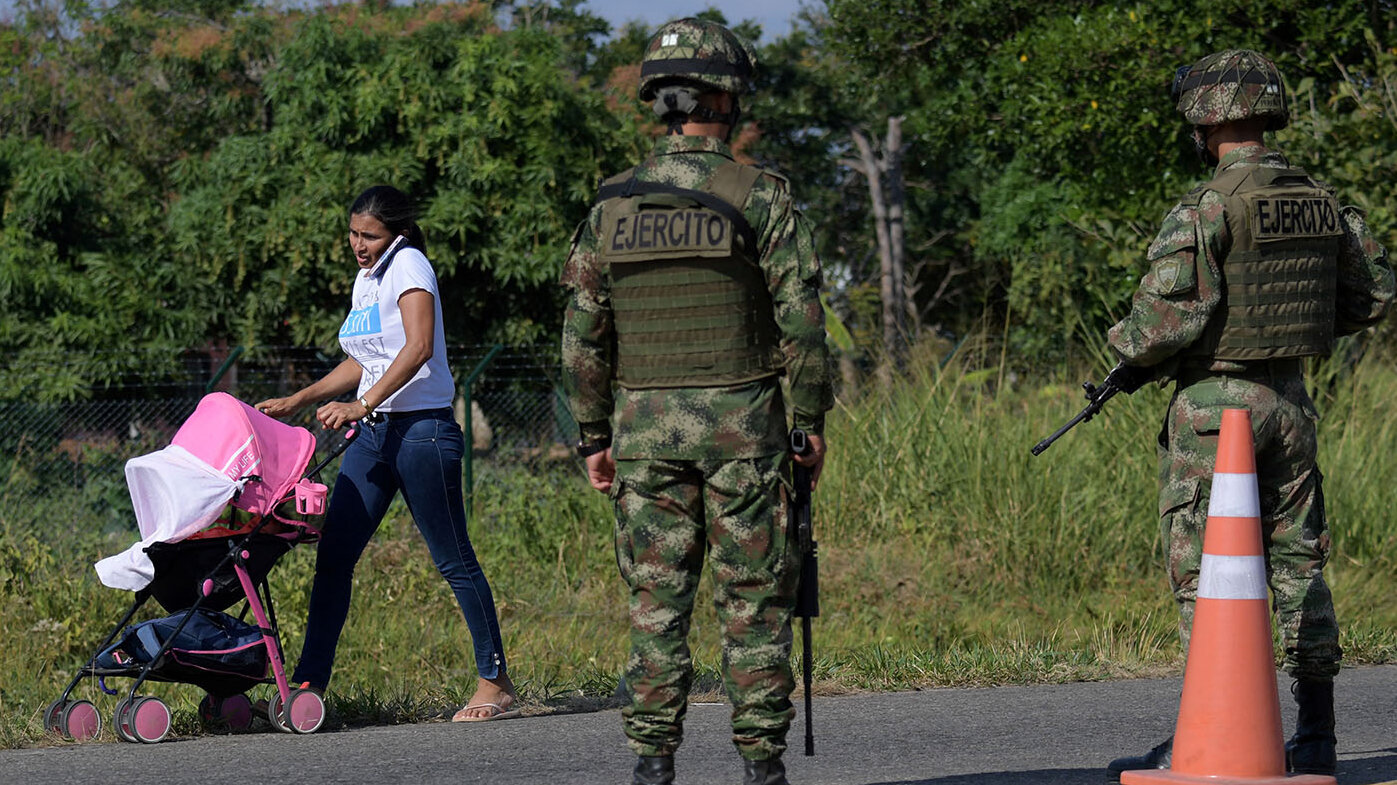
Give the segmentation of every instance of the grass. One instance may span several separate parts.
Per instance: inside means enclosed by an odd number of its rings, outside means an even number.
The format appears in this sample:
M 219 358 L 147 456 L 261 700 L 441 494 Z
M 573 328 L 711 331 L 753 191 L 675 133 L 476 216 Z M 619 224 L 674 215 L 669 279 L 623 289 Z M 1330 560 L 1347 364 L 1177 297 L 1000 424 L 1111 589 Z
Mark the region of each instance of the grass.
M 815 623 L 817 693 L 1094 680 L 1178 673 L 1181 657 L 1157 536 L 1154 440 L 1169 392 L 1151 387 L 1113 400 L 1104 415 L 1080 426 L 1038 458 L 1028 449 L 1083 405 L 1077 379 L 1014 383 L 1013 375 L 964 351 L 964 365 L 915 360 L 902 383 L 841 404 L 829 421 L 830 458 L 816 499 L 823 614 Z M 472 537 L 495 593 L 513 675 L 531 713 L 583 711 L 609 706 L 627 653 L 625 596 L 613 561 L 611 508 L 604 497 L 589 490 L 574 464 L 522 466 L 487 460 L 478 464 Z M 343 638 L 330 702 L 332 726 L 445 719 L 468 698 L 475 679 L 465 623 L 405 511 L 395 507 L 358 567 L 352 613 Z M 1393 364 L 1376 356 L 1352 369 L 1331 363 L 1316 367 L 1322 455 L 1336 556 L 1329 567 L 1349 664 L 1397 659 L 1397 612 L 1387 600 L 1397 588 L 1388 480 L 1397 469 L 1397 429 L 1387 412 L 1397 388 Z M 37 720 L 125 609 L 129 596 L 98 585 L 90 562 L 128 546 L 130 533 L 90 534 L 78 526 L 63 539 L 0 527 L 0 617 L 11 644 L 0 649 L 0 747 L 50 744 Z M 314 553 L 302 547 L 285 556 L 271 577 L 289 658 L 299 650 Z M 705 587 L 692 632 L 699 697 L 718 696 L 719 633 Z M 199 733 L 195 710 L 201 691 L 187 685 L 152 685 L 175 709 L 176 733 Z M 86 679 L 78 690 L 108 716 L 115 703 Z

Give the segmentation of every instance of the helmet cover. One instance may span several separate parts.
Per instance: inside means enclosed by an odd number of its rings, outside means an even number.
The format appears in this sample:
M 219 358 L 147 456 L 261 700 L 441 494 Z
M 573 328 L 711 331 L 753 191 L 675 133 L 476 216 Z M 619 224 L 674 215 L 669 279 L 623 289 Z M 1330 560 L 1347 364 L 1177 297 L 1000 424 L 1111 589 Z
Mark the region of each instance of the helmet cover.
M 1171 92 L 1177 108 L 1191 124 L 1198 126 L 1213 126 L 1250 118 L 1263 118 L 1267 121 L 1266 130 L 1273 131 L 1286 127 L 1289 117 L 1285 85 L 1277 68 L 1271 60 L 1253 50 L 1225 50 L 1204 57 L 1193 65 L 1176 70 Z
M 694 18 L 685 18 L 664 24 L 649 41 L 642 63 L 639 97 L 642 101 L 654 101 L 658 87 L 670 84 L 687 84 L 697 86 L 706 91 L 726 92 L 736 96 L 749 92 L 755 68 L 755 57 L 748 45 L 722 25 Z

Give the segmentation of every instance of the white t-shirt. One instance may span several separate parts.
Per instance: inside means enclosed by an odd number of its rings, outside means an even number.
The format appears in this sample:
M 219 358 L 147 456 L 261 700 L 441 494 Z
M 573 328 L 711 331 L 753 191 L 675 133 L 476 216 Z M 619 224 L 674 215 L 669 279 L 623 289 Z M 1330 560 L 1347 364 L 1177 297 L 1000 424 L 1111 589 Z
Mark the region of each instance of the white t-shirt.
M 454 384 L 447 362 L 441 305 L 436 276 L 428 259 L 417 248 L 401 247 L 395 253 L 387 254 L 371 269 L 360 271 L 355 280 L 351 310 L 338 333 L 341 347 L 363 368 L 357 394 L 361 396 L 380 379 L 406 342 L 398 299 L 403 293 L 416 289 L 424 290 L 433 297 L 434 319 L 433 355 L 404 386 L 377 406 L 376 411 L 410 411 L 448 407 L 453 404 Z

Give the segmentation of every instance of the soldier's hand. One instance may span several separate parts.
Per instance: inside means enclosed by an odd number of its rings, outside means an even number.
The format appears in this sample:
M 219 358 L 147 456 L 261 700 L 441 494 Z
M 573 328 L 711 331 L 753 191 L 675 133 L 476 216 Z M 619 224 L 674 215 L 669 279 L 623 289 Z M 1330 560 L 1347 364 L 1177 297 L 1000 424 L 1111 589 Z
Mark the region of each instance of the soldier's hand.
M 812 493 L 817 485 L 822 471 L 823 463 L 826 452 L 826 446 L 822 436 L 808 435 L 807 440 L 810 448 L 804 455 L 793 455 L 794 459 L 798 464 L 811 470 L 811 489 Z
M 1103 385 L 1112 384 L 1123 393 L 1132 394 L 1146 383 L 1154 379 L 1156 375 L 1156 369 L 1152 366 L 1132 366 L 1121 362 L 1109 373 Z
M 594 489 L 605 493 L 611 490 L 615 476 L 616 467 L 612 455 L 611 447 L 599 452 L 585 458 L 586 469 L 589 482 Z

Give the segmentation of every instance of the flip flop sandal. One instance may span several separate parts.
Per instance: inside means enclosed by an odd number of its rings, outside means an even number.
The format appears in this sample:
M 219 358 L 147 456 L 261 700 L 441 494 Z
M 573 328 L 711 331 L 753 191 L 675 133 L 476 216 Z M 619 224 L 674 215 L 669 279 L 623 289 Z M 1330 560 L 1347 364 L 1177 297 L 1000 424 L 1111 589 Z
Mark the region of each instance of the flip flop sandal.
M 457 712 L 452 718 L 452 722 L 481 722 L 515 718 L 521 716 L 522 712 L 519 708 L 512 708 L 507 711 L 497 703 L 480 703 L 478 704 L 469 704 Z M 494 710 L 489 714 L 484 716 L 467 716 L 464 712 L 482 708 L 489 708 Z

